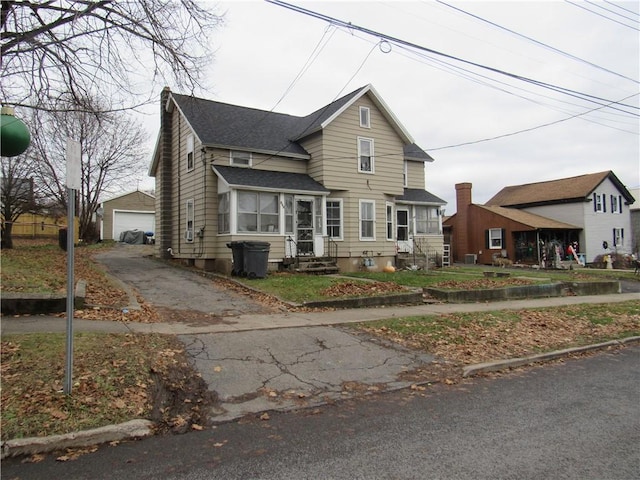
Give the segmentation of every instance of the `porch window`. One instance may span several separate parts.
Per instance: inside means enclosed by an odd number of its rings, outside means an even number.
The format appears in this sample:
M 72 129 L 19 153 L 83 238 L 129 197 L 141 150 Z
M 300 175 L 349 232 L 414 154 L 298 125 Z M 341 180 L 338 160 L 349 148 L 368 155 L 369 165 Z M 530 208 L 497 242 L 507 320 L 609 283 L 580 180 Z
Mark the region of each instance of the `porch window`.
M 279 207 L 278 194 L 241 191 L 238 194 L 238 232 L 242 232 L 279 233 Z
M 387 202 L 386 207 L 386 240 L 393 240 L 393 234 L 394 230 L 393 223 L 393 204 Z
M 370 109 L 367 107 L 361 106 L 359 107 L 360 121 L 360 127 L 366 128 L 370 128 Z
M 487 248 L 492 249 L 503 249 L 503 240 L 504 230 L 500 228 L 493 228 L 488 230 L 487 231 Z
M 358 160 L 359 158 L 358 170 L 359 172 L 368 173 L 374 173 L 374 140 L 369 138 L 358 137 Z
M 419 206 L 415 206 L 415 212 L 416 234 L 441 234 L 439 220 L 438 209 L 433 207 Z
M 375 240 L 375 201 L 367 200 L 360 200 L 359 216 L 360 230 L 360 240 Z
M 229 199 L 230 195 L 229 192 L 218 194 L 218 233 L 230 233 L 230 204 Z
M 343 240 L 342 231 L 342 199 L 335 199 L 331 200 L 327 199 L 326 204 L 326 211 L 327 233 L 328 236 L 336 240 Z
M 247 167 L 251 166 L 251 153 L 242 151 L 235 151 L 231 150 L 230 153 L 230 165 L 233 166 Z
M 194 139 L 193 135 L 188 135 L 186 138 L 186 166 L 188 172 L 194 169 Z
M 284 198 L 285 222 L 285 234 L 294 234 L 294 213 L 293 211 L 294 199 L 293 195 L 285 195 Z
M 186 219 L 185 240 L 190 243 L 193 242 L 194 236 L 194 219 L 195 213 L 194 202 L 193 198 L 186 201 L 186 213 L 185 217 Z

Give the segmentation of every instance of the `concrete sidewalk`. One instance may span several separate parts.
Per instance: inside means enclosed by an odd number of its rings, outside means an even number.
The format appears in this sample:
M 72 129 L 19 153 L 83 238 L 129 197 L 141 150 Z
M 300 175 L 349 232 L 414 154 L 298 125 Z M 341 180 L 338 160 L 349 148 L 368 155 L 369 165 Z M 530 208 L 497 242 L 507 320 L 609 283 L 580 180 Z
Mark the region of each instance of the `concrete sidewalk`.
M 192 335 L 206 333 L 224 333 L 301 327 L 326 326 L 373 321 L 397 317 L 439 314 L 478 312 L 509 309 L 514 310 L 528 308 L 544 308 L 582 304 L 616 303 L 632 300 L 640 300 L 640 293 L 623 293 L 606 295 L 555 297 L 484 303 L 454 304 L 428 304 L 413 306 L 399 306 L 311 312 L 283 312 L 272 314 L 244 314 L 216 319 L 212 319 L 210 323 L 189 324 L 177 322 L 171 323 L 148 323 L 99 321 L 74 319 L 74 331 L 132 332 L 170 334 L 177 335 Z M 43 316 L 2 317 L 0 324 L 1 334 L 44 332 L 66 332 L 66 318 L 41 315 Z

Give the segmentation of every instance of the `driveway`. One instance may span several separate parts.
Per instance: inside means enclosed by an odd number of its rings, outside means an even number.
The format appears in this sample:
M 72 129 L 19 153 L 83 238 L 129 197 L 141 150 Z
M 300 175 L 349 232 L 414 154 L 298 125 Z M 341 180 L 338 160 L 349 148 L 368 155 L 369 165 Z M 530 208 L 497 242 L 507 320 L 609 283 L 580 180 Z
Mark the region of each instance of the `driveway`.
M 128 245 L 119 243 L 116 247 L 97 256 L 97 260 L 105 266 L 110 274 L 125 285 L 131 287 L 149 303 L 157 309 L 165 321 L 186 321 L 196 323 L 245 314 L 260 314 L 273 313 L 272 309 L 246 296 L 230 290 L 220 283 L 189 270 L 175 267 L 152 257 L 153 247 L 144 245 Z
M 275 311 L 249 297 L 230 290 L 220 283 L 188 270 L 174 267 L 151 257 L 151 247 L 119 244 L 97 258 L 117 280 L 132 288 L 159 312 L 164 321 L 173 325 L 143 324 L 150 331 L 174 331 L 186 346 L 185 351 L 211 390 L 216 392 L 221 403 L 212 413 L 213 420 L 220 422 L 267 410 L 282 410 L 319 405 L 341 399 L 369 393 L 408 387 L 414 383 L 434 380 L 445 373 L 448 367 L 435 362 L 432 356 L 402 349 L 340 327 L 318 326 L 291 328 L 273 328 L 275 318 L 286 320 L 287 312 Z M 234 328 L 234 332 L 222 333 L 219 329 L 226 326 Z M 339 312 L 327 312 L 333 317 L 342 316 Z M 242 332 L 244 323 L 253 328 Z

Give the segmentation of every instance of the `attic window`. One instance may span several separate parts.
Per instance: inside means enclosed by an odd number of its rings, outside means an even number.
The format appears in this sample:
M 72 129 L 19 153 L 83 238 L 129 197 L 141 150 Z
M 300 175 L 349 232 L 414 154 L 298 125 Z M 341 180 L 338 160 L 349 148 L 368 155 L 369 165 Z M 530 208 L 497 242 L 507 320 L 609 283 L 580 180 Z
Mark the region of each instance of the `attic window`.
M 242 151 L 230 151 L 230 165 L 233 166 L 247 167 L 251 166 L 251 153 Z
M 360 106 L 359 109 L 360 123 L 360 127 L 366 128 L 370 128 L 370 109 L 367 107 Z

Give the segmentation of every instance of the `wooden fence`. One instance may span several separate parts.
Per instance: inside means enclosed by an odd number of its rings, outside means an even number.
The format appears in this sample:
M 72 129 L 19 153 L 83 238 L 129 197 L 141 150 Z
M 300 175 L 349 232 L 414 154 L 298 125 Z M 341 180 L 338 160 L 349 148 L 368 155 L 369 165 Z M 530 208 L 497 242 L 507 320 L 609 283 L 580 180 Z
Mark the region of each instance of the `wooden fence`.
M 12 232 L 12 236 L 16 237 L 39 238 L 58 238 L 59 230 L 67 227 L 67 216 L 59 218 L 50 217 L 34 214 L 22 214 L 13 225 Z M 79 236 L 79 219 L 75 216 L 74 229 L 74 241 L 78 244 Z

